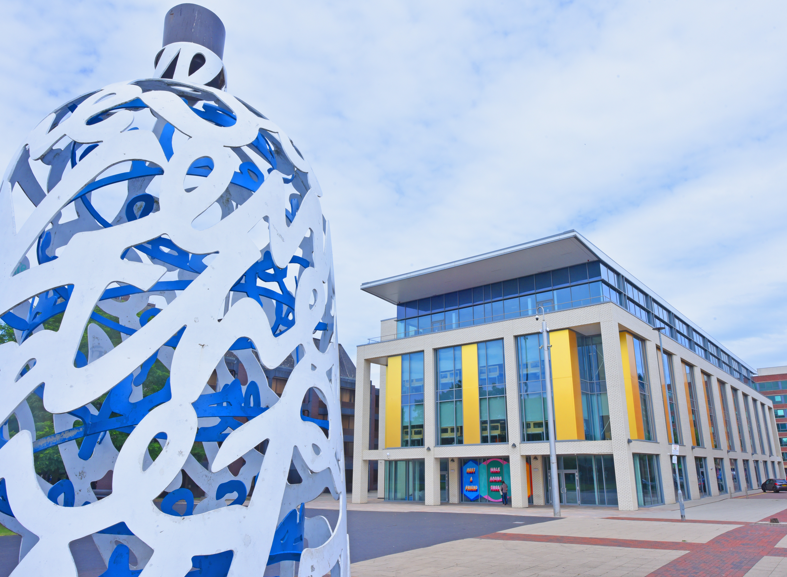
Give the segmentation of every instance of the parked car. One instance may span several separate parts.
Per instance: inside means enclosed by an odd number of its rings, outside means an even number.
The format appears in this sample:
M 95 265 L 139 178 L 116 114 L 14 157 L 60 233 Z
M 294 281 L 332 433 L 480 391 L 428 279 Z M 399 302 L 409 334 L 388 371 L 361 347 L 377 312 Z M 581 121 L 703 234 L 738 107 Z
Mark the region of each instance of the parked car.
M 763 492 L 772 491 L 778 493 L 782 490 L 787 490 L 787 480 L 781 479 L 768 479 L 763 483 L 761 487 Z

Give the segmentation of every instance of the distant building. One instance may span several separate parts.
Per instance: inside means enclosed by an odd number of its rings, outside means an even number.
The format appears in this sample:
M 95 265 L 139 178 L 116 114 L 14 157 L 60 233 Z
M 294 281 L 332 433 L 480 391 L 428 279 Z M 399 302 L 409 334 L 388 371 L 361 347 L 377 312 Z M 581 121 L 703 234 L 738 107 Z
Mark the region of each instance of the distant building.
M 341 418 L 342 422 L 345 463 L 346 491 L 351 491 L 353 476 L 354 420 L 356 373 L 356 367 L 340 343 L 339 348 Z M 281 395 L 295 365 L 293 357 L 289 356 L 280 366 L 272 370 L 264 369 L 271 388 L 276 394 Z M 320 398 L 310 390 L 307 394 L 302 405 L 302 415 L 316 419 L 327 420 L 328 416 L 327 408 Z M 379 396 L 375 394 L 370 406 L 370 443 L 377 448 L 379 409 Z M 245 372 L 234 355 L 227 355 L 226 362 L 229 370 L 244 383 Z M 370 476 L 369 490 L 376 490 L 376 466 Z
M 787 366 L 779 366 L 775 367 L 763 368 L 758 369 L 757 376 L 752 378 L 756 384 L 757 389 L 773 402 L 773 411 L 777 428 L 781 453 L 783 461 L 787 462 Z

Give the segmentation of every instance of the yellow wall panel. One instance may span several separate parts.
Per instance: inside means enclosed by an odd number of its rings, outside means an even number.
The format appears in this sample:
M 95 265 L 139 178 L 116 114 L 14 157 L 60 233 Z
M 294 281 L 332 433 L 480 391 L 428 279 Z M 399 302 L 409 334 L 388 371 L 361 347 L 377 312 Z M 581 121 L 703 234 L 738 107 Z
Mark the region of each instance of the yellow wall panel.
M 566 329 L 549 333 L 551 351 L 556 440 L 585 440 L 578 353 L 576 335 L 574 331 Z
M 462 346 L 462 387 L 463 409 L 463 444 L 477 444 L 481 443 L 480 434 L 479 388 L 478 369 L 478 353 L 476 344 Z
M 401 356 L 388 357 L 388 365 L 386 373 L 385 412 L 385 448 L 396 448 L 401 447 L 402 423 L 401 387 L 402 369 Z
M 630 435 L 630 439 L 644 439 L 644 429 L 642 419 L 638 379 L 636 365 L 633 336 L 625 332 L 620 332 L 620 342 L 627 407 Z

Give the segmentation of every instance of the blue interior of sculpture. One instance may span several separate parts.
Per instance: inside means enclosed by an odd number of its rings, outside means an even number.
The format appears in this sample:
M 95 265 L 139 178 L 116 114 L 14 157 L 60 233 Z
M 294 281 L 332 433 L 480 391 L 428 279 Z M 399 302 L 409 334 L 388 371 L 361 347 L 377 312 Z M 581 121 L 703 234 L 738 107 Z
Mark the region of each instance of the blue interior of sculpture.
M 80 440 L 78 457 L 88 461 L 102 442 L 109 442 L 108 432 L 131 433 L 150 411 L 171 399 L 169 378 L 163 388 L 134 402 L 130 402 L 133 388 L 142 386 L 158 356 L 158 350 L 143 363 L 136 374 L 130 374 L 111 389 L 95 415 L 85 406 L 69 413 L 82 424 L 33 441 L 33 451 L 38 453 L 66 442 Z M 195 442 L 220 442 L 243 423 L 237 418 L 252 419 L 266 411 L 261 402 L 259 385 L 252 379 L 245 386 L 236 378 L 215 392 L 203 394 L 192 404 L 199 418 L 218 418 L 218 423 L 198 428 Z M 285 285 L 289 267 L 277 268 L 269 251 L 264 252 L 230 289 L 253 299 L 262 307 L 265 299 L 274 304 L 270 330 L 277 337 L 294 326 L 295 294 Z M 21 333 L 18 339 L 22 343 L 47 321 L 66 311 L 74 289 L 73 284 L 55 288 L 30 299 L 27 314 L 22 316 L 9 312 L 0 317 L 7 324 Z M 302 503 L 300 508 L 291 510 L 277 527 L 268 564 L 299 560 L 304 546 L 304 507 Z M 113 227 L 92 204 L 91 194 L 109 185 L 162 175 L 163 169 L 140 160 L 132 160 L 126 172 L 98 178 L 83 188 L 70 202 L 80 202 L 102 228 Z M 188 253 L 164 236 L 130 248 L 186 273 L 199 274 L 207 269 L 206 255 Z M 105 290 L 99 301 L 128 297 L 135 294 L 186 290 L 194 280 L 161 280 L 145 291 L 132 285 L 114 286 Z M 193 575 L 219 577 L 227 574 L 234 553 L 227 551 L 219 554 L 193 557 Z M 180 487 L 166 495 L 161 504 L 161 511 L 172 516 L 190 516 L 194 513 L 195 497 L 190 489 Z M 266 178 L 253 162 L 241 162 L 230 182 L 254 194 Z M 122 543 L 115 546 L 104 577 L 138 576 L 142 571 L 130 569 L 129 548 Z M 148 193 L 140 193 L 129 200 L 122 209 L 127 222 L 143 218 L 155 211 L 156 199 Z M 237 119 L 232 112 L 204 101 L 201 108 L 188 106 L 199 117 L 220 126 L 233 126 Z M 50 501 L 65 507 L 83 506 L 90 503 L 76 503 L 74 485 L 65 478 L 54 484 L 48 492 Z M 215 500 L 235 493 L 234 505 L 243 505 L 249 489 L 240 480 L 230 480 L 217 487 Z M 269 175 L 278 167 L 272 144 L 260 133 L 250 146 L 271 164 Z M 47 230 L 39 236 L 36 251 L 38 263 L 43 264 L 59 258 L 50 251 L 53 235 Z M 70 165 L 72 169 L 101 145 L 70 142 Z M 132 335 L 138 330 L 93 311 L 90 320 L 125 335 Z M 160 133 L 159 142 L 167 160 L 173 156 L 174 127 L 167 123 Z M 138 99 L 92 117 L 87 124 L 96 124 L 108 119 L 117 109 L 140 110 L 147 106 Z M 212 160 L 204 157 L 194 162 L 186 173 L 190 176 L 207 177 L 214 168 Z M 14 516 L 6 493 L 5 480 L 0 480 L 0 512 Z M 133 535 L 124 522 L 99 532 L 114 535 Z M 142 328 L 162 311 L 154 307 L 145 310 L 138 318 Z M 254 343 L 247 338 L 240 338 L 230 347 L 231 351 L 254 349 Z M 288 222 L 293 221 L 300 206 L 299 198 L 293 197 L 286 215 Z M 305 258 L 293 255 L 289 264 L 307 268 L 312 264 Z M 164 343 L 165 347 L 178 347 L 184 328 Z M 89 361 L 79 350 L 74 361 L 75 367 L 85 367 Z M 311 422 L 327 430 L 329 422 L 301 415 L 301 419 Z M 313 331 L 328 331 L 326 323 L 320 322 Z M 259 285 L 257 280 L 276 286 L 278 290 Z M 34 393 L 43 399 L 43 384 Z M 155 438 L 163 444 L 167 435 L 161 434 Z M 0 435 L 0 448 L 8 441 Z M 67 107 L 73 112 L 78 104 Z

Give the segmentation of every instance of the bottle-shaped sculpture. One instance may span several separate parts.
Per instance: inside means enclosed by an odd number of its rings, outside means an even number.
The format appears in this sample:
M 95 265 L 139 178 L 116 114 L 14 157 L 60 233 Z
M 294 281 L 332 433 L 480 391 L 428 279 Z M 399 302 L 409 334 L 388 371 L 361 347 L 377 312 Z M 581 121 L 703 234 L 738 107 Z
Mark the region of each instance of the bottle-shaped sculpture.
M 154 78 L 114 84 L 71 101 L 45 118 L 32 132 L 6 171 L 0 190 L 0 297 L 5 343 L 0 346 L 0 523 L 23 536 L 15 577 L 77 576 L 77 567 L 68 544 L 90 535 L 107 566 L 105 576 L 251 576 L 268 571 L 282 576 L 349 576 L 337 331 L 330 233 L 320 205 L 321 190 L 308 164 L 286 134 L 267 117 L 227 92 L 223 60 L 224 26 L 213 12 L 185 3 L 170 10 L 165 19 L 164 46 L 155 57 Z M 305 504 L 328 490 L 340 503 L 337 523 L 305 515 Z M 327 421 L 302 414 L 302 402 L 315 393 L 327 407 Z M 266 376 L 282 364 L 292 369 L 284 390 L 273 391 Z

